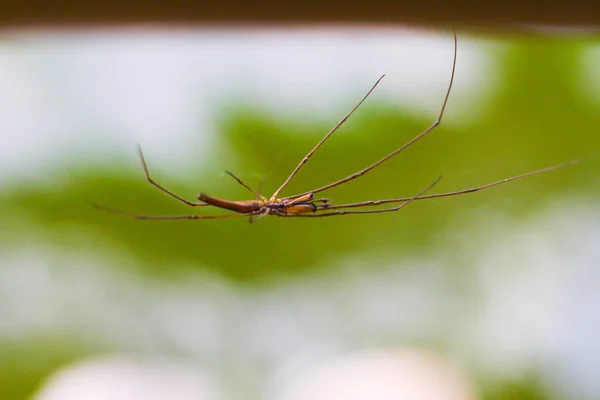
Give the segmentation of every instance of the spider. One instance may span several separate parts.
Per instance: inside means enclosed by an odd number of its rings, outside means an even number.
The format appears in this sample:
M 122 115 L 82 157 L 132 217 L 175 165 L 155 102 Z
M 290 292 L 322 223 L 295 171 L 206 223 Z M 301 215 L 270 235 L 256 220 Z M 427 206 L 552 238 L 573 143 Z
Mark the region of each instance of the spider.
M 533 171 L 476 187 L 450 192 L 434 194 L 425 194 L 440 181 L 441 176 L 411 197 L 359 202 L 346 204 L 333 205 L 328 198 L 315 199 L 315 195 L 359 178 L 395 156 L 427 135 L 440 125 L 451 92 L 455 74 L 457 55 L 457 35 L 453 30 L 454 46 L 454 53 L 450 81 L 437 119 L 426 129 L 394 151 L 367 167 L 342 179 L 310 191 L 286 197 L 279 197 L 279 193 L 284 189 L 321 146 L 336 132 L 370 95 L 386 75 L 381 76 L 364 96 L 317 144 L 300 162 L 276 191 L 268 198 L 250 187 L 234 174 L 228 171 L 226 173 L 255 195 L 255 200 L 231 201 L 215 197 L 202 193 L 197 196 L 198 202 L 188 201 L 157 183 L 151 177 L 141 148 L 138 144 L 139 154 L 147 181 L 152 185 L 166 194 L 190 207 L 202 207 L 211 206 L 235 212 L 234 214 L 212 215 L 151 216 L 134 214 L 104 206 L 92 204 L 97 208 L 136 219 L 153 220 L 179 220 L 188 219 L 206 220 L 242 217 L 250 217 L 250 223 L 265 216 L 316 218 L 358 214 L 369 214 L 395 212 L 403 208 L 415 200 L 419 200 L 460 195 L 475 192 L 534 175 L 558 169 L 574 163 L 578 160 Z M 396 203 L 394 207 L 360 210 L 355 209 L 365 207 L 373 207 Z

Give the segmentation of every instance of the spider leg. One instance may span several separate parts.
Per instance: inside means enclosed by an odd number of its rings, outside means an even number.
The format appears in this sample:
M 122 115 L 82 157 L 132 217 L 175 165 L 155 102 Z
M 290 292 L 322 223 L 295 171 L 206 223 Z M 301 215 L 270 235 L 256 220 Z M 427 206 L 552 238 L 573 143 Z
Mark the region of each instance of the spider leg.
M 257 189 L 256 188 L 256 192 L 260 194 L 264 185 L 266 181 L 266 175 L 262 176 L 262 177 Z
M 336 211 L 318 214 L 305 214 L 279 215 L 286 217 L 299 217 L 314 218 L 336 216 L 355 214 L 370 214 L 390 212 L 394 212 L 398 211 L 417 199 L 423 194 L 429 190 L 433 187 L 441 180 L 442 176 L 439 176 L 436 180 L 429 185 L 414 196 L 407 199 L 398 206 L 390 208 L 374 210 L 361 210 L 357 211 L 353 210 L 346 210 Z M 325 208 L 320 210 L 326 210 Z
M 450 192 L 435 194 L 424 195 L 414 199 L 415 200 L 419 200 L 446 197 L 471 193 L 487 189 L 516 180 L 525 178 L 542 173 L 551 171 L 575 164 L 582 159 L 577 159 L 570 162 L 545 168 L 533 171 L 487 184 L 471 188 Z M 398 199 L 393 199 L 370 201 L 337 205 L 329 205 L 325 203 L 319 206 L 319 211 L 324 210 L 329 210 L 351 208 L 374 206 L 378 206 L 384 204 L 397 203 L 406 202 L 412 198 L 396 198 Z
M 263 218 L 270 213 L 268 209 L 264 210 L 266 211 L 259 213 L 255 218 L 255 214 L 251 215 L 249 218 L 249 222 L 252 223 L 253 223 Z
M 373 91 L 380 82 L 386 75 L 382 75 L 375 83 L 363 98 L 357 103 L 355 107 L 351 109 L 349 113 L 348 113 L 331 129 L 311 151 L 303 158 L 283 184 L 279 187 L 271 197 L 271 201 L 272 200 L 276 199 L 280 191 L 283 190 L 305 164 L 333 133 L 337 131 L 356 110 L 367 98 Z
M 152 185 L 166 194 L 185 204 L 189 206 L 196 207 L 209 206 L 209 204 L 203 203 L 198 203 L 189 201 L 181 197 L 169 190 L 160 185 L 153 180 L 150 176 L 144 156 L 140 145 L 138 143 L 138 150 L 140 158 L 141 158 L 142 164 L 147 181 Z
M 242 217 L 247 216 L 251 216 L 256 214 L 259 212 L 244 213 L 238 214 L 216 215 L 208 215 L 204 216 L 196 215 L 168 216 L 154 216 L 140 215 L 124 211 L 93 203 L 91 203 L 93 207 L 105 211 L 125 216 L 131 218 L 145 220 L 183 220 L 187 219 L 192 220 L 197 220 L 220 219 Z
M 229 171 L 225 171 L 226 173 L 234 179 L 241 185 L 253 193 L 256 197 L 256 199 L 260 199 L 265 200 L 267 199 L 257 191 L 253 189 L 246 184 L 239 178 L 231 172 Z
M 456 31 L 453 29 L 454 41 L 454 55 L 451 74 L 450 81 L 438 118 L 426 129 L 422 132 L 396 150 L 369 166 L 345 178 L 311 191 L 284 198 L 285 199 L 292 198 L 304 195 L 308 193 L 313 193 L 315 194 L 327 190 L 358 178 L 364 175 L 398 154 L 427 135 L 440 125 L 443 117 L 452 88 L 455 74 L 457 55 L 457 40 Z M 302 161 L 305 162 L 306 158 Z

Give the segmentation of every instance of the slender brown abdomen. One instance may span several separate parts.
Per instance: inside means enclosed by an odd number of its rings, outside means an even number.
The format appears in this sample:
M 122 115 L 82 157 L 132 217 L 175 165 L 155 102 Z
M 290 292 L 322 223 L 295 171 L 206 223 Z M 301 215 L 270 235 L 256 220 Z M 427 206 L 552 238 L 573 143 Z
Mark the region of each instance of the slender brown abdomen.
M 249 213 L 257 211 L 262 207 L 259 202 L 254 200 L 248 201 L 230 201 L 213 197 L 202 193 L 197 196 L 198 200 L 202 201 L 213 206 L 233 211 L 239 213 Z

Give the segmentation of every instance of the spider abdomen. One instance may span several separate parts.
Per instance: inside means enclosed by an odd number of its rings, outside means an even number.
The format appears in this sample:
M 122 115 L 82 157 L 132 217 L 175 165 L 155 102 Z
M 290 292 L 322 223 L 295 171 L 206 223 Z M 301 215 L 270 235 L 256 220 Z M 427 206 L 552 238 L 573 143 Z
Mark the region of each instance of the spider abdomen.
M 197 196 L 198 200 L 202 201 L 213 206 L 230 210 L 235 212 L 242 213 L 248 213 L 257 212 L 262 206 L 259 201 L 255 200 L 243 201 L 231 201 L 213 197 L 202 193 Z

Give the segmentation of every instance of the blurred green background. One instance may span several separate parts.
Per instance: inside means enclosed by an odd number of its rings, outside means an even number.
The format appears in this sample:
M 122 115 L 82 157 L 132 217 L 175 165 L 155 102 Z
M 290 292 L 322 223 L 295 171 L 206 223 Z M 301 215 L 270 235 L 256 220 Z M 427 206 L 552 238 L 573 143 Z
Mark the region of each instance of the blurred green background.
M 584 221 L 598 231 L 598 157 L 600 121 L 600 42 L 594 38 L 544 36 L 479 38 L 479 52 L 489 43 L 495 51 L 486 52 L 497 75 L 479 89 L 489 94 L 482 106 L 468 105 L 468 92 L 457 105 L 451 96 L 446 117 L 448 121 L 421 142 L 359 180 L 324 193 L 338 203 L 411 196 L 443 173 L 444 177 L 433 192 L 445 192 L 471 187 L 583 157 L 579 164 L 478 193 L 442 199 L 415 202 L 398 213 L 313 219 L 265 218 L 252 225 L 245 219 L 210 221 L 136 221 L 91 209 L 88 200 L 141 214 L 174 216 L 191 211 L 145 183 L 132 138 L 123 135 L 128 150 L 89 164 L 81 153 L 72 156 L 67 153 L 44 174 L 42 168 L 24 179 L 6 168 L 0 191 L 0 270 L 5 270 L 0 295 L 4 324 L 0 322 L 0 391 L 2 399 L 28 398 L 56 368 L 90 355 L 107 352 L 169 355 L 194 359 L 239 388 L 234 391 L 260 399 L 260 387 L 288 356 L 287 350 L 264 360 L 260 349 L 238 342 L 255 316 L 289 298 L 313 304 L 328 322 L 298 316 L 297 329 L 312 331 L 312 342 L 335 348 L 419 344 L 461 360 L 480 390 L 481 399 L 536 399 L 575 398 L 593 393 L 579 387 L 576 372 L 556 385 L 537 351 L 531 360 L 510 361 L 516 375 L 497 374 L 494 366 L 477 370 L 485 354 L 472 355 L 466 344 L 464 321 L 482 299 L 473 280 L 482 262 L 495 255 L 517 253 L 510 238 L 519 238 L 523 230 L 552 235 L 547 244 L 568 241 L 577 229 L 561 231 L 552 219 Z M 179 174 L 154 165 L 152 150 L 144 152 L 154 180 L 191 200 L 200 192 L 230 199 L 248 199 L 250 194 L 221 172 L 228 168 L 255 188 L 265 175 L 264 193 L 268 195 L 286 178 L 296 164 L 335 122 L 285 109 L 280 116 L 256 102 L 232 100 L 215 117 L 218 134 L 201 166 Z M 311 160 L 283 194 L 287 195 L 316 188 L 357 171 L 405 142 L 432 123 L 436 109 L 421 113 L 378 98 L 376 93 Z M 150 319 L 151 309 L 173 301 L 162 290 L 164 284 L 170 294 L 186 293 L 177 311 L 196 321 L 195 330 L 214 324 L 229 332 L 218 347 L 190 351 L 187 340 L 162 340 L 159 327 L 180 323 L 159 312 Z M 411 304 L 386 304 L 388 315 L 419 314 L 436 321 L 423 324 L 421 333 L 401 324 L 353 330 L 352 326 L 369 325 L 369 311 L 356 310 L 377 294 L 378 283 L 398 283 L 392 292 L 411 291 Z M 594 255 L 573 254 L 568 247 L 561 269 L 549 268 L 546 273 L 560 277 L 580 264 L 597 271 Z M 356 85 L 357 97 L 340 100 L 340 118 L 369 86 L 367 78 Z M 541 247 L 538 261 L 525 258 L 523 262 L 544 264 L 558 250 Z M 493 260 L 500 275 L 520 267 L 501 258 Z M 206 320 L 195 314 L 196 300 L 217 314 Z M 580 352 L 599 343 L 585 343 L 587 336 L 572 334 Z M 417 275 L 420 267 L 433 275 L 404 281 L 403 271 Z M 460 34 L 457 76 L 461 76 L 461 44 L 473 39 Z M 577 289 L 556 295 L 570 305 Z M 364 291 L 344 282 L 373 282 Z M 443 304 L 449 297 L 453 306 L 429 309 L 427 303 Z M 278 318 L 263 334 L 277 336 Z M 537 281 L 523 277 L 535 298 Z M 143 320 L 138 330 L 128 331 L 137 317 Z M 252 365 L 257 370 L 245 373 L 238 363 Z M 188 148 L 206 144 L 191 138 Z M 15 47 L 15 38 L 5 37 L 3 42 Z M 5 141 L 12 134 L 6 127 L 1 135 Z M 301 308 L 291 305 L 289 319 Z M 37 265 L 30 277 L 26 265 Z M 52 297 L 62 298 L 56 310 Z M 557 315 L 556 326 L 567 322 Z M 439 86 L 439 103 L 445 88 Z M 454 90 L 461 93 L 460 79 Z

